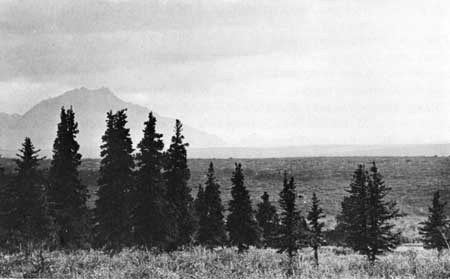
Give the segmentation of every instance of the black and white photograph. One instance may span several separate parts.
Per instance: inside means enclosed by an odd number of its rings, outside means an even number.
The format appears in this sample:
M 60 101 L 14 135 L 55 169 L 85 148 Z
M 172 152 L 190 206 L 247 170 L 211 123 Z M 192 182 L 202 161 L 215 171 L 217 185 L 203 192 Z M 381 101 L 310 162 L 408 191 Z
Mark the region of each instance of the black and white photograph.
M 450 113 L 450 1 L 443 0 L 45 0 L 0 0 L 0 278 L 295 279 L 343 279 L 450 279 Z

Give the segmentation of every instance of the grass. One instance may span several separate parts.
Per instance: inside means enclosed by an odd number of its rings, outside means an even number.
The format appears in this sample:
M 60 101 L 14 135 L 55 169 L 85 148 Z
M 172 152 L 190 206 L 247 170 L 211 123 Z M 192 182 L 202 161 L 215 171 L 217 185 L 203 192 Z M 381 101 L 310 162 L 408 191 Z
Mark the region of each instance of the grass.
M 189 159 L 188 162 L 191 173 L 189 184 L 193 190 L 194 197 L 199 183 L 205 183 L 205 176 L 210 160 L 214 163 L 218 180 L 221 186 L 222 196 L 225 207 L 230 198 L 231 184 L 230 180 L 235 161 L 243 164 L 246 181 L 252 199 L 254 203 L 260 202 L 260 197 L 266 190 L 270 195 L 272 200 L 277 204 L 279 193 L 282 187 L 282 175 L 285 170 L 295 177 L 298 193 L 304 196 L 299 205 L 304 210 L 309 209 L 311 196 L 313 191 L 317 192 L 327 215 L 336 216 L 340 211 L 340 204 L 351 181 L 353 173 L 359 163 L 369 165 L 372 161 L 376 161 L 387 185 L 393 189 L 387 198 L 397 201 L 401 211 L 411 216 L 425 216 L 434 191 L 440 188 L 443 199 L 450 199 L 450 157 L 313 157 L 309 158 L 281 158 L 259 159 Z M 83 161 L 80 170 L 82 181 L 88 186 L 93 197 L 90 202 L 91 207 L 95 198 L 96 185 L 98 176 L 99 160 L 88 159 Z M 15 168 L 12 159 L 0 158 L 0 165 L 11 171 Z M 42 168 L 47 169 L 51 161 L 47 160 L 42 163 Z M 449 206 L 446 213 L 450 214 Z
M 231 184 L 230 180 L 234 167 L 234 163 L 238 161 L 243 164 L 246 183 L 254 206 L 260 201 L 260 197 L 265 190 L 270 194 L 272 202 L 278 206 L 278 195 L 282 187 L 282 175 L 285 170 L 296 179 L 297 190 L 303 197 L 298 203 L 304 215 L 311 205 L 310 200 L 313 191 L 316 192 L 327 215 L 325 228 L 330 229 L 335 226 L 335 217 L 340 211 L 340 203 L 345 195 L 354 171 L 358 164 L 364 163 L 368 165 L 375 160 L 385 180 L 386 185 L 392 188 L 388 198 L 397 202 L 402 214 L 406 212 L 407 216 L 395 221 L 396 229 L 402 232 L 403 242 L 417 242 L 419 238 L 418 231 L 418 224 L 426 217 L 427 209 L 431 202 L 433 192 L 439 189 L 444 200 L 450 200 L 450 157 L 313 157 L 309 158 L 231 159 L 192 159 L 188 160 L 191 176 L 189 184 L 193 191 L 191 195 L 195 196 L 199 183 L 204 183 L 207 169 L 210 161 L 214 163 L 217 178 L 221 186 L 223 203 L 226 208 L 230 199 Z M 88 203 L 90 207 L 94 207 L 95 193 L 97 188 L 96 183 L 98 176 L 99 160 L 88 159 L 83 161 L 80 170 L 81 179 L 88 187 L 92 196 Z M 0 165 L 11 171 L 15 168 L 12 159 L 0 158 Z M 47 169 L 51 161 L 47 160 L 42 163 L 42 168 Z M 446 214 L 450 216 L 450 207 L 448 205 Z
M 12 277 L 16 278 L 29 277 L 64 278 L 187 278 L 207 279 L 212 278 L 224 279 L 259 278 L 263 279 L 276 278 L 286 278 L 287 262 L 286 256 L 277 253 L 270 249 L 251 249 L 246 253 L 238 254 L 235 249 L 229 248 L 211 251 L 199 247 L 195 247 L 167 254 L 155 254 L 148 251 L 138 250 L 126 250 L 111 257 L 103 252 L 95 250 L 66 253 L 61 251 L 47 252 L 42 253 L 42 258 L 37 251 L 26 260 L 22 254 L 6 255 L 0 255 L 0 277 Z M 294 278 L 444 278 L 450 278 L 450 254 L 445 253 L 438 259 L 436 251 L 428 251 L 418 248 L 405 248 L 381 257 L 373 266 L 366 261 L 364 257 L 353 253 L 348 249 L 332 247 L 323 247 L 320 252 L 321 265 L 317 268 L 313 266 L 312 251 L 307 249 L 298 254 L 294 262 Z

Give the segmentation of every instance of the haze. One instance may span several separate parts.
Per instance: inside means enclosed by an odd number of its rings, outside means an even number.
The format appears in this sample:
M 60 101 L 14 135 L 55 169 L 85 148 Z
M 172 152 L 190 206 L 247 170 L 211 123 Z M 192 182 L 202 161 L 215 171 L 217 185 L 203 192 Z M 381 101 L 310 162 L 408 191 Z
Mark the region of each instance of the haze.
M 371 144 L 448 143 L 450 138 L 450 2 L 407 0 L 402 1 L 320 0 L 292 1 L 247 0 L 225 1 L 202 0 L 178 1 L 79 1 L 0 1 L 0 112 L 23 113 L 39 101 L 82 86 L 91 88 L 108 87 L 124 100 L 149 107 L 162 115 L 179 118 L 192 126 L 219 136 L 231 145 L 246 146 L 281 146 L 311 144 Z

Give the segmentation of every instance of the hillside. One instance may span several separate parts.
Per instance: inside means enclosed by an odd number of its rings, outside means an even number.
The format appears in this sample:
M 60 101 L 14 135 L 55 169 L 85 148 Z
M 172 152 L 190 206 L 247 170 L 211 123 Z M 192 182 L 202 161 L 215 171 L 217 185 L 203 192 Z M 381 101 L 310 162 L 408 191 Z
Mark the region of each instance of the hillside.
M 135 145 L 142 136 L 143 123 L 147 119 L 150 109 L 123 101 L 106 88 L 91 90 L 84 88 L 79 88 L 67 92 L 57 97 L 45 100 L 41 102 L 22 115 L 0 113 L 0 148 L 3 156 L 13 156 L 26 135 L 30 137 L 37 148 L 42 149 L 44 155 L 51 155 L 51 151 L 56 132 L 56 127 L 59 120 L 59 114 L 62 106 L 68 107 L 72 106 L 76 114 L 80 132 L 78 138 L 81 148 L 81 152 L 85 158 L 94 158 L 99 157 L 99 148 L 105 128 L 106 113 L 111 110 L 127 109 L 130 131 Z M 223 141 L 219 138 L 191 127 L 185 122 L 184 133 L 193 147 L 207 147 L 224 145 Z M 156 113 L 158 130 L 165 135 L 164 142 L 169 142 L 172 135 L 175 119 L 161 116 Z

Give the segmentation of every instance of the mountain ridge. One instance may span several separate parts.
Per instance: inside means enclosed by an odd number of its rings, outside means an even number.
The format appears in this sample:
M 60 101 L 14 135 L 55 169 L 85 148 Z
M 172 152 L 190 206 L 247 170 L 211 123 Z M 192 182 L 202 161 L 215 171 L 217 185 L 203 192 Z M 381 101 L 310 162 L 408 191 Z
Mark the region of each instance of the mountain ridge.
M 78 138 L 80 145 L 80 151 L 85 158 L 99 158 L 101 138 L 106 127 L 106 113 L 111 110 L 127 109 L 128 123 L 134 146 L 140 141 L 145 122 L 151 109 L 135 104 L 123 101 L 106 87 L 92 90 L 83 87 L 67 91 L 55 97 L 43 100 L 35 105 L 22 115 L 0 113 L 0 150 L 17 150 L 24 137 L 29 136 L 37 148 L 41 149 L 44 156 L 50 156 L 54 140 L 61 107 L 73 107 L 80 131 Z M 186 141 L 195 147 L 225 146 L 225 142 L 218 137 L 192 127 L 188 124 L 183 123 Z M 175 118 L 166 117 L 154 112 L 157 122 L 157 130 L 164 135 L 164 143 L 168 146 L 172 135 Z

